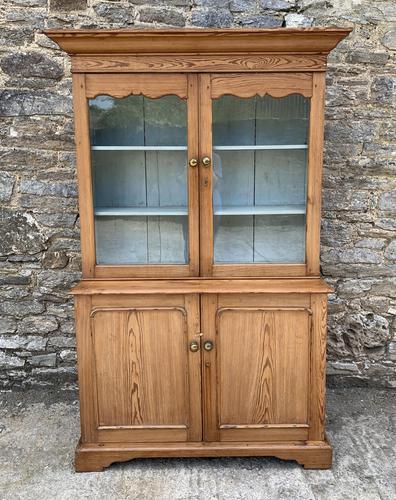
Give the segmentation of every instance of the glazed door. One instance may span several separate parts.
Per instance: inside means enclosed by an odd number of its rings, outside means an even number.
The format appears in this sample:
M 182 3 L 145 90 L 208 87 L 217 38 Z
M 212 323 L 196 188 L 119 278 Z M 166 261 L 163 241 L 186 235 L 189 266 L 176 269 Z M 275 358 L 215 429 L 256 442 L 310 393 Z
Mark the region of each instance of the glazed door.
M 316 75 L 301 73 L 240 74 L 202 75 L 200 90 L 200 140 L 201 236 L 201 275 L 218 277 L 237 276 L 300 276 L 318 272 L 318 260 L 313 247 L 318 244 L 320 203 L 321 141 L 321 122 L 318 111 L 323 102 L 323 92 Z
M 95 431 L 98 442 L 173 442 L 200 441 L 202 436 L 201 411 L 201 354 L 199 348 L 199 295 L 175 296 L 154 296 L 93 297 L 91 317 L 93 378 L 95 382 L 95 390 L 88 388 L 96 397 L 97 419 Z
M 174 277 L 197 275 L 199 267 L 199 243 L 198 168 L 189 168 L 189 160 L 197 157 L 198 149 L 197 116 L 197 76 L 157 74 L 90 74 L 75 76 L 77 152 L 79 170 L 81 227 L 83 252 L 83 272 L 85 276 L 104 277 Z
M 311 315 L 308 296 L 288 296 L 286 305 L 284 297 L 275 295 L 248 294 L 244 295 L 219 295 L 202 297 L 203 337 L 204 437 L 205 441 L 302 441 L 308 439 L 309 423 L 308 411 L 309 407 L 310 341 Z

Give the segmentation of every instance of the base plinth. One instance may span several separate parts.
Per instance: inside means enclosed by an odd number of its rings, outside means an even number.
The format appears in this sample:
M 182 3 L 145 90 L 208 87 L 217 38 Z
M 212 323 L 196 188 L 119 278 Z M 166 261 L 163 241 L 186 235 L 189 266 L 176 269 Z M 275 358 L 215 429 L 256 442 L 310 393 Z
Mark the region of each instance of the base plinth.
M 93 444 L 88 443 L 84 444 L 80 442 L 76 448 L 75 468 L 77 472 L 98 472 L 116 462 L 123 462 L 138 458 L 169 458 L 192 457 L 247 457 L 251 456 L 260 457 L 274 457 L 285 460 L 294 460 L 308 469 L 327 469 L 332 467 L 332 448 L 327 441 L 300 443 L 279 442 L 275 443 L 221 443 L 217 442 L 177 443 L 146 444 L 138 443 L 131 444 L 119 443 Z

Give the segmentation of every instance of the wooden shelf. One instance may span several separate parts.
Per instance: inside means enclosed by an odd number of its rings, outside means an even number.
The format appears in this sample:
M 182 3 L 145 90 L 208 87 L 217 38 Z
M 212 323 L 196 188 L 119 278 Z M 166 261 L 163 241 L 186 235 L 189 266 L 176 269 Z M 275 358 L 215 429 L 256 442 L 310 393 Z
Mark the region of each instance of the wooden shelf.
M 287 145 L 280 144 L 278 145 L 222 145 L 213 147 L 213 151 L 223 151 L 234 150 L 238 151 L 247 150 L 293 150 L 306 149 L 309 147 L 305 144 Z M 91 146 L 91 149 L 95 151 L 187 151 L 187 146 L 123 146 L 125 145 L 115 146 L 109 145 L 107 146 Z
M 187 151 L 187 146 L 125 146 L 121 145 L 119 146 L 114 146 L 108 145 L 110 146 L 91 146 L 91 149 L 95 151 Z
M 266 206 L 236 206 L 214 207 L 214 215 L 237 215 L 241 216 L 258 215 L 289 215 L 305 214 L 305 205 L 270 205 Z M 95 207 L 95 216 L 184 216 L 188 215 L 188 209 L 185 207 Z
M 258 215 L 282 215 L 291 214 L 289 215 L 305 214 L 305 205 L 270 205 L 266 206 L 236 206 L 214 207 L 214 215 L 237 215 L 241 216 Z M 188 209 L 185 207 L 95 207 L 95 216 L 184 216 L 188 215 Z
M 188 211 L 187 207 L 95 207 L 95 216 L 188 216 Z
M 237 215 L 241 216 L 256 215 L 282 215 L 291 214 L 289 215 L 306 214 L 305 205 L 269 205 L 265 206 L 236 206 L 214 207 L 214 215 Z
M 213 149 L 215 151 L 221 151 L 236 150 L 240 151 L 245 150 L 291 150 L 306 149 L 309 147 L 305 144 L 289 145 L 284 145 L 281 144 L 277 145 L 245 145 L 237 146 L 239 145 L 231 146 L 214 146 Z

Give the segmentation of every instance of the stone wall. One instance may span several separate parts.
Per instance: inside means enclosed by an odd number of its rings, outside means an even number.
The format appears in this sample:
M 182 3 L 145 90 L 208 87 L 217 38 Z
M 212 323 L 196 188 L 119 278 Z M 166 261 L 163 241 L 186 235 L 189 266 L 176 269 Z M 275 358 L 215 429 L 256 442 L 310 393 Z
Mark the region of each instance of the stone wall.
M 1 0 L 0 5 L 0 204 L 0 385 L 5 388 L 60 384 L 67 388 L 75 383 L 75 345 L 72 302 L 66 292 L 80 276 L 79 220 L 77 208 L 69 59 L 40 32 L 43 28 L 75 28 L 153 26 L 273 27 L 290 26 L 354 26 L 354 32 L 331 54 L 328 74 L 322 250 L 322 271 L 329 283 L 335 286 L 336 292 L 331 298 L 329 321 L 329 373 L 334 383 L 395 385 L 396 351 L 396 243 L 393 239 L 396 229 L 395 128 L 396 36 L 396 5 L 394 0 L 157 0 L 150 2 L 143 0 Z

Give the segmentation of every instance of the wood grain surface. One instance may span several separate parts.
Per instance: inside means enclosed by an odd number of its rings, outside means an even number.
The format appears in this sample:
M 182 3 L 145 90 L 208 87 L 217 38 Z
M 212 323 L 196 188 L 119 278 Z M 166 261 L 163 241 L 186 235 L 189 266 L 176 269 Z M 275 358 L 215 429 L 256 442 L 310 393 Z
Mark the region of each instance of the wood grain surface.
M 70 54 L 99 54 L 103 55 L 124 53 L 125 54 L 150 53 L 177 53 L 181 54 L 196 53 L 253 53 L 258 52 L 326 54 L 351 32 L 352 28 L 325 28 L 309 28 L 235 29 L 212 29 L 193 28 L 177 29 L 153 29 L 67 30 L 54 29 L 45 31 L 45 34 L 58 44 L 61 48 Z
M 326 64 L 326 55 L 271 54 L 243 55 L 236 54 L 222 55 L 204 55 L 190 54 L 187 59 L 184 55 L 156 55 L 146 54 L 144 55 L 114 55 L 105 57 L 101 55 L 81 56 L 82 55 L 72 57 L 72 72 L 95 73 L 110 73 L 114 72 L 121 73 L 163 73 L 184 72 L 189 73 L 232 72 L 267 72 L 324 71 Z

